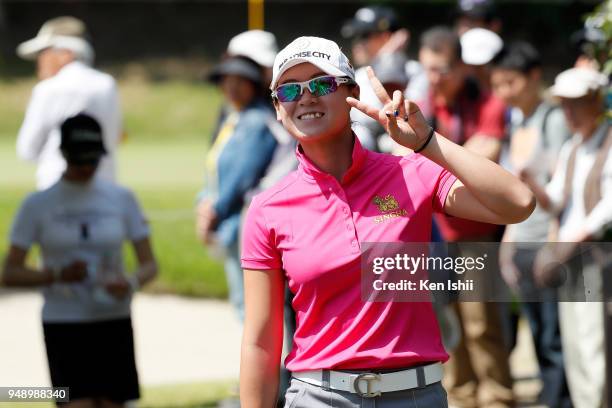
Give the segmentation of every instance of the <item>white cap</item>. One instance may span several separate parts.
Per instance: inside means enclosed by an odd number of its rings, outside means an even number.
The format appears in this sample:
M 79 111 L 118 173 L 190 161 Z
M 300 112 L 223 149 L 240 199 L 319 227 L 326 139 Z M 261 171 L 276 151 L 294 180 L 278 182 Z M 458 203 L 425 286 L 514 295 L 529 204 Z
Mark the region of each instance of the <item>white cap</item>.
M 326 73 L 335 76 L 348 77 L 354 81 L 355 77 L 354 70 L 348 59 L 335 42 L 323 38 L 315 37 L 299 37 L 288 45 L 278 53 L 274 62 L 273 71 L 273 76 L 270 88 L 274 90 L 281 75 L 290 68 L 302 63 L 310 63 L 316 66 Z
M 276 39 L 272 33 L 260 30 L 250 30 L 241 33 L 233 37 L 228 44 L 227 52 L 233 56 L 243 56 L 251 59 L 263 67 L 272 67 L 278 50 Z
M 462 58 L 463 62 L 469 65 L 484 65 L 490 62 L 503 47 L 503 40 L 495 33 L 489 30 L 481 28 L 474 28 L 467 31 L 461 36 L 460 40 L 462 52 Z
M 555 82 L 551 89 L 551 93 L 555 96 L 567 98 L 579 98 L 585 96 L 592 91 L 596 91 L 608 85 L 608 77 L 593 69 L 585 68 L 571 68 L 561 73 L 555 78 Z
M 94 52 L 89 42 L 85 39 L 86 31 L 85 25 L 82 21 L 72 17 L 67 16 L 51 19 L 43 24 L 36 37 L 22 43 L 17 48 L 16 53 L 22 58 L 28 60 L 32 60 L 36 59 L 39 53 L 48 48 L 55 48 L 64 49 L 72 51 L 77 59 L 90 64 L 93 62 Z

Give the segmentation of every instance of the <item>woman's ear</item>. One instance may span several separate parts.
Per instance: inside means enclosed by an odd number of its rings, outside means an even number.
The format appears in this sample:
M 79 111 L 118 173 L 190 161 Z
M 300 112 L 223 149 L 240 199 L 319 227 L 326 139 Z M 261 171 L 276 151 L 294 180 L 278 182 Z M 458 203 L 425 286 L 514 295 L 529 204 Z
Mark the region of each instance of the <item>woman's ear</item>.
M 276 116 L 277 121 L 281 122 L 280 107 L 280 103 L 279 105 L 278 99 L 274 98 L 272 100 L 274 108 L 275 108 Z

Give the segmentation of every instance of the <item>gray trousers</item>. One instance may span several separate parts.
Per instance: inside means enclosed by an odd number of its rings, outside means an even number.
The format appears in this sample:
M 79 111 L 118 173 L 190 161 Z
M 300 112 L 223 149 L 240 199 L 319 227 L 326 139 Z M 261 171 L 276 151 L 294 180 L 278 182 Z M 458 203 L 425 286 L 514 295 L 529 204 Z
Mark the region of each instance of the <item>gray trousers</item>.
M 385 393 L 378 397 L 367 398 L 343 391 L 329 390 L 292 378 L 290 386 L 285 395 L 285 403 L 284 408 L 322 408 L 326 407 L 347 408 L 448 408 L 447 395 L 440 382 L 432 384 L 424 388 Z

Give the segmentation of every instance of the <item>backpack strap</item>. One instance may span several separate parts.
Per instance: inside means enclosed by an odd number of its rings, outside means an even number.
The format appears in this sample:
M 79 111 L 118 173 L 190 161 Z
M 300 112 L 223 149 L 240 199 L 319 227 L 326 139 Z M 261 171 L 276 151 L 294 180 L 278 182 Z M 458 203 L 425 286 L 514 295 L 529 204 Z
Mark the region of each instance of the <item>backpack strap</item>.
M 584 189 L 584 202 L 586 214 L 589 214 L 601 199 L 601 181 L 605 164 L 612 146 L 612 127 L 608 124 L 607 134 L 602 140 L 601 146 L 598 150 L 595 161 L 587 177 Z
M 544 114 L 542 122 L 541 130 L 542 140 L 542 146 L 544 150 L 547 150 L 550 145 L 549 138 L 547 131 L 547 125 L 550 114 L 558 107 L 555 106 L 549 106 Z

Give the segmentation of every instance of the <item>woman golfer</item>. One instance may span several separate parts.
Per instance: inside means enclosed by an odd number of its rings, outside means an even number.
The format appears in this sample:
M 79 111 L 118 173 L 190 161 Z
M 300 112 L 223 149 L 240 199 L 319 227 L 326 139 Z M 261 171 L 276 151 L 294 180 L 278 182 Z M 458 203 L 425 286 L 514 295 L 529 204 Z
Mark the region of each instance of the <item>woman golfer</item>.
M 300 37 L 290 44 L 276 56 L 271 86 L 277 117 L 298 142 L 299 168 L 275 186 L 255 197 L 250 207 L 244 228 L 242 262 L 244 268 L 246 313 L 241 358 L 240 392 L 243 408 L 275 406 L 282 341 L 283 291 L 285 279 L 294 295 L 293 304 L 296 314 L 296 327 L 292 350 L 285 362 L 294 377 L 286 394 L 286 407 L 404 407 L 409 406 L 446 407 L 446 394 L 440 383 L 442 376 L 441 363 L 447 360 L 431 303 L 363 302 L 360 295 L 360 246 L 362 242 L 429 242 L 432 213 L 441 210 L 449 215 L 496 224 L 516 223 L 524 220 L 533 211 L 534 201 L 531 191 L 517 179 L 497 165 L 451 142 L 432 131 L 415 104 L 405 100 L 398 90 L 390 97 L 370 69 L 370 80 L 384 106 L 381 111 L 360 102 L 352 65 L 334 42 L 317 37 Z M 351 130 L 349 111 L 353 106 L 380 122 L 395 141 L 415 152 L 402 158 L 364 150 Z M 383 217 L 392 208 L 394 216 Z
M 56 387 L 69 387 L 69 401 L 65 407 L 122 407 L 125 401 L 139 399 L 139 385 L 135 363 L 130 308 L 132 293 L 156 276 L 157 267 L 149 241 L 149 229 L 139 206 L 131 192 L 114 184 L 105 182 L 94 177 L 101 158 L 105 153 L 100 125 L 92 117 L 81 114 L 66 120 L 62 125 L 60 149 L 67 163 L 67 167 L 61 179 L 48 189 L 31 194 L 23 203 L 13 224 L 8 255 L 4 266 L 3 281 L 10 286 L 42 287 L 45 299 L 42 314 L 44 335 L 52 385 Z M 122 248 L 126 240 L 133 244 L 139 268 L 129 277 L 123 273 Z M 36 270 L 26 263 L 27 254 L 34 244 L 39 244 L 42 256 L 42 266 Z

